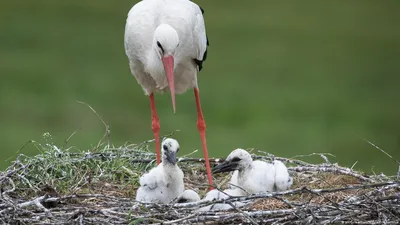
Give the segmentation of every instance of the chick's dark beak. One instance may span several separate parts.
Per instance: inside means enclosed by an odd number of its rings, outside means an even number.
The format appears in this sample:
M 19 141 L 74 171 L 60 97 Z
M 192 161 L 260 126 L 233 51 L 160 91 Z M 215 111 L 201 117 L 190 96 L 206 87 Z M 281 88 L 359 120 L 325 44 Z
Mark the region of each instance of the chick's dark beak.
M 216 174 L 217 173 L 227 172 L 236 170 L 238 166 L 238 163 L 236 162 L 228 161 L 224 161 L 224 162 L 218 165 L 213 168 L 212 173 Z
M 176 152 L 170 151 L 169 151 L 165 152 L 165 153 L 167 161 L 171 163 L 172 165 L 176 165 L 177 160 L 176 156 Z

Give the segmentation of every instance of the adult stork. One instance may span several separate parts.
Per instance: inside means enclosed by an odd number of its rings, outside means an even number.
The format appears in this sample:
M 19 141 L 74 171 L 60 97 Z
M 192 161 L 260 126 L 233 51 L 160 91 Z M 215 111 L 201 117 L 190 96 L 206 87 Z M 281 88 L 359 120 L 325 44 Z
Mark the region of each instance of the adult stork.
M 188 88 L 193 88 L 196 102 L 198 116 L 197 125 L 200 134 L 207 172 L 208 182 L 212 186 L 212 179 L 208 156 L 205 134 L 206 126 L 201 107 L 197 77 L 198 72 L 202 69 L 202 64 L 206 60 L 207 54 L 208 39 L 206 35 L 203 13 L 204 11 L 196 4 L 187 0 L 143 0 L 134 5 L 129 12 L 126 23 L 125 34 L 125 48 L 129 61 L 130 69 L 137 81 L 143 88 L 145 95 L 149 96 L 150 100 L 152 127 L 156 143 L 157 164 L 160 164 L 160 146 L 159 135 L 160 125 L 154 101 L 154 93 L 159 92 L 170 91 L 174 114 L 176 110 L 175 103 L 175 93 L 184 93 Z

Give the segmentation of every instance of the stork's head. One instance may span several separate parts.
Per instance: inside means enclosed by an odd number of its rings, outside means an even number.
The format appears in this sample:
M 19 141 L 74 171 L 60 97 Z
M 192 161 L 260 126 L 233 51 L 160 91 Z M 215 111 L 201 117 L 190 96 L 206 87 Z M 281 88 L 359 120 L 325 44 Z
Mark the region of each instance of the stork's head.
M 165 74 L 167 78 L 171 94 L 172 101 L 173 107 L 175 113 L 175 99 L 174 76 L 174 56 L 176 48 L 179 46 L 179 38 L 178 34 L 174 28 L 167 24 L 160 24 L 156 29 L 154 35 L 153 45 L 158 55 L 163 63 Z
M 253 161 L 251 156 L 246 150 L 240 149 L 236 149 L 230 153 L 224 162 L 213 168 L 213 173 L 229 172 L 230 171 L 238 170 L 240 171 L 250 166 L 252 166 L 251 165 Z
M 163 164 L 169 164 L 176 165 L 177 160 L 176 155 L 179 150 L 179 144 L 175 139 L 169 138 L 167 138 L 163 140 L 162 145 L 162 160 Z

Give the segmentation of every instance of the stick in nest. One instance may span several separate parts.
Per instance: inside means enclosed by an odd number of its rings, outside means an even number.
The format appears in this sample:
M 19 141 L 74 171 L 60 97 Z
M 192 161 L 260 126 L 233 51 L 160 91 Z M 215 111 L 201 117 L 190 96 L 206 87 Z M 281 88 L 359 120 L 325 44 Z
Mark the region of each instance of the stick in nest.
M 105 133 L 101 139 L 100 139 L 96 148 L 97 149 L 99 148 L 104 138 L 107 137 L 107 145 L 108 149 L 110 147 L 111 139 L 110 135 L 111 135 L 110 127 L 103 119 L 90 105 L 86 103 L 81 101 L 76 101 L 79 103 L 88 106 L 91 111 L 95 113 L 97 117 L 98 117 L 105 127 Z

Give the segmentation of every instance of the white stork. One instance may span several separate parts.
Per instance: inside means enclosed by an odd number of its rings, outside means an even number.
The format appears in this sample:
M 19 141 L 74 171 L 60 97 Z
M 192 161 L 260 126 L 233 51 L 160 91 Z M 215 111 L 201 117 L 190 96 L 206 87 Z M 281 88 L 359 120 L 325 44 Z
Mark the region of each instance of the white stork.
M 160 125 L 154 101 L 154 92 L 163 92 L 169 90 L 171 95 L 174 114 L 175 112 L 175 93 L 183 93 L 190 88 L 194 88 L 198 116 L 197 125 L 201 138 L 209 184 L 212 185 L 211 169 L 209 164 L 205 133 L 206 127 L 201 107 L 197 79 L 197 74 L 202 68 L 203 61 L 206 61 L 208 41 L 206 34 L 203 13 L 204 11 L 196 4 L 187 0 L 143 0 L 134 5 L 129 12 L 126 23 L 125 34 L 125 50 L 128 57 L 131 71 L 137 81 L 142 87 L 145 94 L 149 96 L 152 116 L 152 128 L 156 142 L 157 163 L 160 163 L 159 133 Z

